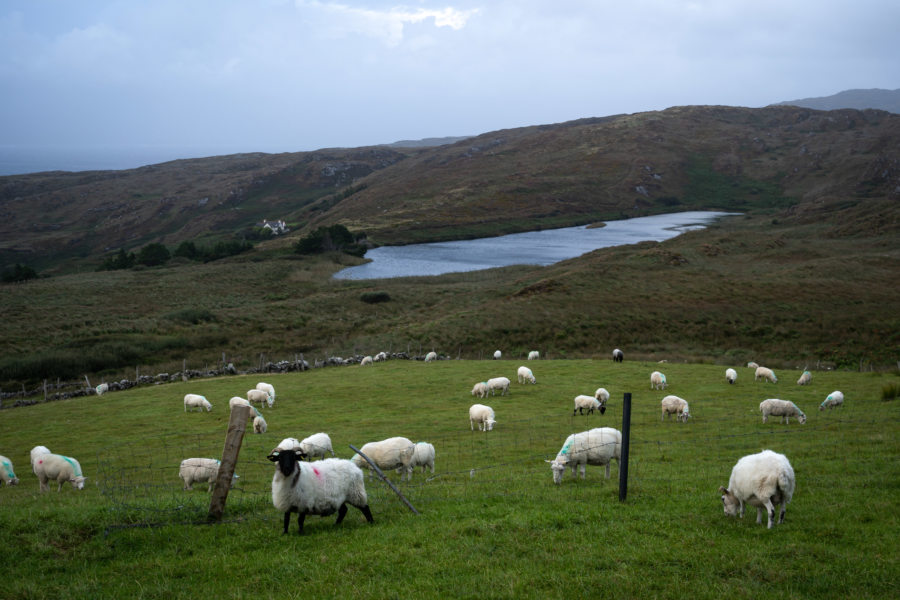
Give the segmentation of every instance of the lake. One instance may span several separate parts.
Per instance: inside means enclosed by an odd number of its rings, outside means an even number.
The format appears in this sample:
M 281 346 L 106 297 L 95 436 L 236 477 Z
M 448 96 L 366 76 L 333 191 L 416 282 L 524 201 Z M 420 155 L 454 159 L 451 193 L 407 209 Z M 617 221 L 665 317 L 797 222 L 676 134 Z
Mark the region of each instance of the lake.
M 371 262 L 341 270 L 333 276 L 338 279 L 378 279 L 411 276 L 431 276 L 454 272 L 464 272 L 519 264 L 548 265 L 584 254 L 600 248 L 637 243 L 643 241 L 664 241 L 686 231 L 700 228 L 721 217 L 741 214 L 715 211 L 689 211 L 606 222 L 606 227 L 579 226 L 528 232 L 487 238 L 397 246 L 383 246 L 367 251 L 366 256 Z

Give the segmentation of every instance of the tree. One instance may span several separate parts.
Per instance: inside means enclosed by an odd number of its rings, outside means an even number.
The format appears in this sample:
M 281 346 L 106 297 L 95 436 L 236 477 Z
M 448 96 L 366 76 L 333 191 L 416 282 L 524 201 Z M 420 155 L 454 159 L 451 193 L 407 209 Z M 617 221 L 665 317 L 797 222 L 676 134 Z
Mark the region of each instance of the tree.
M 20 282 L 39 277 L 33 268 L 17 263 L 13 267 L 5 269 L 2 273 L 2 281 L 6 283 Z
M 157 243 L 151 243 L 141 248 L 137 256 L 137 263 L 149 266 L 156 266 L 161 265 L 168 261 L 171 256 L 169 251 L 163 244 Z
M 99 270 L 113 270 L 126 269 L 130 268 L 135 264 L 136 260 L 134 253 L 126 253 L 121 247 L 115 256 L 106 258 L 101 266 Z
M 321 226 L 297 242 L 294 247 L 296 252 L 300 254 L 313 254 L 336 250 L 362 257 L 366 251 L 366 247 L 358 242 L 366 238 L 364 233 L 354 235 L 344 226 L 340 224 L 335 224 L 328 227 Z

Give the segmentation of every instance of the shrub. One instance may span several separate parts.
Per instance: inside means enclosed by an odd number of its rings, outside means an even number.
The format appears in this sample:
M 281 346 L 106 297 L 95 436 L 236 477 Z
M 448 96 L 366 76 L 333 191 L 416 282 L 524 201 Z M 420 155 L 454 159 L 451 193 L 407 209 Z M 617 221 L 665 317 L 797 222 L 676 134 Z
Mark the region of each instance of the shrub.
M 16 263 L 13 267 L 6 269 L 2 272 L 2 282 L 7 283 L 20 282 L 35 278 L 38 276 L 35 270 L 30 267 Z
M 210 311 L 206 309 L 191 308 L 187 308 L 182 310 L 167 314 L 166 317 L 171 320 L 192 324 L 198 324 L 202 322 L 213 322 L 217 321 L 217 317 Z
M 900 384 L 893 383 L 887 384 L 882 387 L 882 401 L 890 401 L 900 397 Z
M 360 242 L 366 238 L 365 233 L 355 234 L 351 233 L 345 226 L 338 224 L 325 227 L 320 227 L 298 241 L 294 246 L 295 252 L 302 254 L 314 254 L 337 250 L 356 256 L 362 257 L 366 251 L 365 245 Z
M 142 248 L 138 253 L 137 258 L 137 263 L 149 266 L 156 266 L 164 264 L 169 260 L 171 256 L 169 251 L 162 243 L 150 243 Z
M 361 293 L 360 300 L 367 303 L 372 304 L 389 301 L 391 299 L 389 293 L 382 291 L 370 291 Z

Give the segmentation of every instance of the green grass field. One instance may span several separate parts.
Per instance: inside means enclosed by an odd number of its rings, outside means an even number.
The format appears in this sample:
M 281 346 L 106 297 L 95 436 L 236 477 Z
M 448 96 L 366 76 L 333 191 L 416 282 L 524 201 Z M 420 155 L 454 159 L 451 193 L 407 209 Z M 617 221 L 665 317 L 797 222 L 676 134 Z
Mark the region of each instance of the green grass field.
M 750 369 L 740 366 L 737 385 L 728 386 L 721 366 L 584 360 L 531 361 L 538 385 L 516 384 L 517 361 L 456 360 L 433 363 L 391 361 L 370 367 L 332 367 L 295 374 L 264 376 L 278 390 L 275 407 L 262 409 L 270 429 L 265 435 L 246 434 L 237 467 L 239 482 L 230 495 L 222 525 L 204 525 L 209 496 L 204 483 L 185 493 L 177 476 L 180 459 L 195 456 L 221 457 L 228 417 L 228 399 L 253 387 L 260 378 L 241 376 L 156 386 L 6 410 L 0 434 L 0 453 L 12 459 L 21 485 L 0 489 L 0 557 L 5 570 L 2 598 L 446 598 L 560 598 L 613 596 L 627 598 L 888 598 L 900 595 L 897 492 L 900 479 L 900 403 L 882 400 L 882 389 L 899 381 L 894 373 L 814 372 L 811 386 L 796 386 L 800 372 L 777 369 L 778 384 L 755 383 Z M 396 435 L 433 442 L 437 452 L 435 475 L 418 473 L 398 488 L 422 514 L 415 515 L 379 480 L 366 481 L 375 523 L 370 526 L 353 507 L 339 528 L 332 517 L 306 519 L 305 536 L 296 536 L 296 518 L 287 537 L 269 496 L 273 466 L 264 456 L 285 436 L 301 438 L 317 431 L 329 432 L 338 456 L 351 457 L 349 446 Z M 796 472 L 797 489 L 782 526 L 756 525 L 752 508 L 741 521 L 724 517 L 718 493 L 738 458 L 767 448 L 787 454 Z M 618 501 L 618 464 L 607 481 L 601 467 L 588 467 L 586 480 L 567 478 L 554 486 L 549 465 L 568 434 L 598 426 L 621 427 L 623 393 L 633 393 L 628 500 Z M 79 459 L 88 478 L 85 490 L 40 493 L 27 456 L 35 444 Z M 473 383 L 501 374 L 513 380 L 510 395 L 483 401 L 495 408 L 498 423 L 493 432 L 470 432 L 468 414 Z M 807 424 L 762 423 L 757 404 L 770 396 L 792 400 L 808 414 Z M 612 393 L 606 415 L 572 416 L 572 398 L 602 386 Z M 660 420 L 659 400 L 670 392 L 688 400 L 693 417 L 688 424 Z M 210 413 L 184 413 L 181 398 L 188 392 L 204 394 L 215 406 Z M 817 406 L 835 388 L 847 396 L 843 409 L 819 412 Z M 658 368 L 668 375 L 668 391 L 649 390 L 649 372 Z

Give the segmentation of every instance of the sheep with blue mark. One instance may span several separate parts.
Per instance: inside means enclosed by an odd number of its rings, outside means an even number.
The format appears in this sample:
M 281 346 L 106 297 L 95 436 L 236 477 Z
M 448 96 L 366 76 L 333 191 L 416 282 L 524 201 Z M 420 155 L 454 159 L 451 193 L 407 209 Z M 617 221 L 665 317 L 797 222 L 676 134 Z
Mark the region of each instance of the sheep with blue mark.
M 61 491 L 63 483 L 68 482 L 77 490 L 83 489 L 85 480 L 80 464 L 76 459 L 58 454 L 40 454 L 36 459 L 34 466 L 35 473 L 39 479 L 41 492 L 49 491 L 48 481 L 58 481 L 58 492 Z
M 840 391 L 836 390 L 829 394 L 824 401 L 820 404 L 819 409 L 821 411 L 825 410 L 825 408 L 831 409 L 843 405 L 844 399 L 844 394 Z
M 581 478 L 586 479 L 586 465 L 605 466 L 605 478 L 610 479 L 610 464 L 613 459 L 619 462 L 621 454 L 621 432 L 613 428 L 603 427 L 569 435 L 554 460 L 545 460 L 550 464 L 554 483 L 560 484 L 567 467 L 571 466 L 573 479 L 576 475 L 576 469 L 580 466 Z
M 0 480 L 6 485 L 18 485 L 19 481 L 18 477 L 15 475 L 12 462 L 6 456 L 0 455 Z
M 184 408 L 185 412 L 193 412 L 194 407 L 195 408 L 199 409 L 201 413 L 205 407 L 207 412 L 211 411 L 212 407 L 211 403 L 203 396 L 201 395 L 189 393 L 184 396 Z

